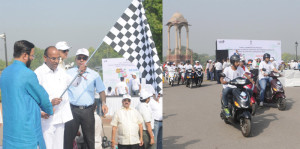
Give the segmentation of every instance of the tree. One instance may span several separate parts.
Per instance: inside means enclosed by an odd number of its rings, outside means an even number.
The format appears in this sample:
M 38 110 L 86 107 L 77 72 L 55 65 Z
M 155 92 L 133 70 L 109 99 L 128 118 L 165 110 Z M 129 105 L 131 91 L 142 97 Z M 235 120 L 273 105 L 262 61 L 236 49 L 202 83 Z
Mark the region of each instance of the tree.
M 150 26 L 150 29 L 152 33 L 153 39 L 155 43 L 159 58 L 162 60 L 162 22 L 162 0 L 144 0 L 143 3 L 144 6 L 147 19 Z

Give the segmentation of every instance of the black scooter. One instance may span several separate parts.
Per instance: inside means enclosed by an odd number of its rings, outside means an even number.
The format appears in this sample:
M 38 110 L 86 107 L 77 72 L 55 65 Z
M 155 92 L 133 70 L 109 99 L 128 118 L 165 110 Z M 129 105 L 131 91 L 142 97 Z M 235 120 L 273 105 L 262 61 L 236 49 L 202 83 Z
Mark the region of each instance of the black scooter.
M 241 128 L 241 131 L 244 137 L 246 137 L 250 136 L 251 130 L 251 118 L 252 108 L 250 104 L 250 96 L 246 89 L 242 87 L 244 86 L 251 83 L 250 82 L 247 78 L 237 77 L 239 78 L 234 79 L 229 82 L 229 84 L 236 86 L 238 88 L 233 89 L 232 94 L 228 94 L 227 96 L 229 100 L 228 101 L 228 108 L 231 114 L 230 118 L 225 116 L 225 111 L 224 111 L 222 99 L 221 98 L 222 109 L 220 115 L 221 119 L 223 119 L 226 124 L 232 123 L 233 124 L 239 123 Z M 220 73 L 221 77 L 226 77 L 224 73 Z
M 200 86 L 199 87 L 202 85 L 203 79 L 203 72 L 201 68 L 197 68 L 195 71 L 195 80 L 196 86 Z
M 194 78 L 194 74 L 192 70 L 193 69 L 190 69 L 186 70 L 186 87 L 192 88 L 194 81 L 193 82 Z

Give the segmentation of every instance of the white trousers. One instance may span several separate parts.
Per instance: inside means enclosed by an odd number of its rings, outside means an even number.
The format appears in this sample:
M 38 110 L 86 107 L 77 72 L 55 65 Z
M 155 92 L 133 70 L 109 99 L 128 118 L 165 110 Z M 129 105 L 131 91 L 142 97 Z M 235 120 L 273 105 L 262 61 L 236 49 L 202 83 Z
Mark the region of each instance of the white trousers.
M 42 125 L 43 135 L 47 149 L 63 149 L 64 145 L 64 123 L 60 124 L 50 125 Z

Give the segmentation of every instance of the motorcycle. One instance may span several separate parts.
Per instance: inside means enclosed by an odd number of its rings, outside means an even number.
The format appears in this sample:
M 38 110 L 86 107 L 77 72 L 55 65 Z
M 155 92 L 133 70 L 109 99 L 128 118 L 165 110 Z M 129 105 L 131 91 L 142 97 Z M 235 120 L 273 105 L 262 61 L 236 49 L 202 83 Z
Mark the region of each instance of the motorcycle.
M 264 103 L 276 103 L 277 105 L 277 107 L 280 111 L 285 110 L 286 106 L 286 99 L 285 92 L 281 83 L 277 78 L 281 76 L 280 73 L 279 73 L 272 71 L 268 74 L 268 76 L 273 78 L 271 82 L 267 81 L 267 83 L 265 91 L 265 98 Z M 259 98 L 259 94 L 261 89 L 259 84 L 259 80 L 258 79 L 256 84 L 257 89 L 257 93 L 256 98 L 257 103 L 261 102 L 260 101 Z M 266 71 L 266 69 L 264 68 L 261 70 Z
M 185 82 L 185 70 L 183 67 L 181 71 L 181 68 L 178 73 L 179 74 L 178 79 L 178 84 L 177 82 L 178 86 L 181 81 L 182 86 Z
M 169 75 L 168 79 L 169 85 L 173 86 L 175 81 L 178 80 L 178 72 L 173 70 L 170 70 L 168 74 Z
M 246 89 L 242 87 L 250 83 L 250 81 L 245 78 L 239 77 L 229 81 L 229 84 L 233 85 L 237 87 L 233 89 L 232 94 L 228 94 L 227 96 L 229 100 L 228 101 L 228 108 L 231 113 L 231 114 L 230 118 L 225 116 L 225 112 L 223 106 L 220 115 L 221 119 L 223 119 L 226 124 L 232 123 L 233 124 L 239 123 L 241 128 L 241 131 L 244 137 L 246 137 L 250 136 L 251 130 L 251 117 L 252 109 L 250 100 L 250 96 Z M 222 72 L 221 77 L 227 77 Z M 221 100 L 221 104 L 223 105 L 222 98 Z
M 187 74 L 186 79 L 186 87 L 192 88 L 193 84 L 194 80 L 193 82 L 194 78 L 194 72 L 193 74 L 192 69 L 189 69 L 185 72 L 187 72 L 186 76 Z
M 200 87 L 203 81 L 203 73 L 201 68 L 197 68 L 195 71 L 195 80 L 196 86 L 199 86 Z

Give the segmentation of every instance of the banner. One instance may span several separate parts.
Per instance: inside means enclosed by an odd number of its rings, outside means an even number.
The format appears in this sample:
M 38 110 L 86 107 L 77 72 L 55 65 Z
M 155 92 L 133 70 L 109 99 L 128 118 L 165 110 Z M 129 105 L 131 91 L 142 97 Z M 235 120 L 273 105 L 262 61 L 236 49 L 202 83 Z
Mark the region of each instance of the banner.
M 218 39 L 217 42 L 217 50 L 228 50 L 228 55 L 229 57 L 235 53 L 238 52 L 239 55 L 245 58 L 245 60 L 259 58 L 263 59 L 262 58 L 264 53 L 268 53 L 273 57 L 274 57 L 276 61 L 281 61 L 281 41 L 275 40 L 243 40 L 223 39 Z
M 127 84 L 129 90 L 130 92 L 130 85 L 129 83 L 132 78 L 131 73 L 135 73 L 138 79 L 140 75 L 138 68 L 133 64 L 129 61 L 124 58 L 110 58 L 108 59 L 102 59 L 103 80 L 103 82 L 106 88 L 111 87 L 112 87 L 113 92 L 115 90 L 116 84 L 120 82 L 120 77 L 124 77 L 124 79 Z

